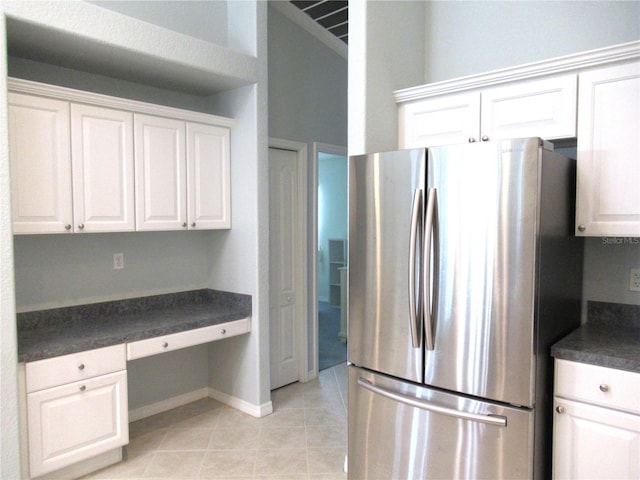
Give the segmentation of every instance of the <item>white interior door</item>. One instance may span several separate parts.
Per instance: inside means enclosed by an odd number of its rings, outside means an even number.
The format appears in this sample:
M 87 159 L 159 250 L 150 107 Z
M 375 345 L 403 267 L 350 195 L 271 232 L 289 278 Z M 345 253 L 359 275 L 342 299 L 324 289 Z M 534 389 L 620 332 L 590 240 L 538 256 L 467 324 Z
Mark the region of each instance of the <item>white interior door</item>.
M 300 289 L 302 273 L 301 242 L 299 235 L 299 202 L 297 156 L 296 151 L 269 148 L 270 240 L 270 340 L 271 390 L 298 380 L 301 348 L 298 344 L 301 326 Z

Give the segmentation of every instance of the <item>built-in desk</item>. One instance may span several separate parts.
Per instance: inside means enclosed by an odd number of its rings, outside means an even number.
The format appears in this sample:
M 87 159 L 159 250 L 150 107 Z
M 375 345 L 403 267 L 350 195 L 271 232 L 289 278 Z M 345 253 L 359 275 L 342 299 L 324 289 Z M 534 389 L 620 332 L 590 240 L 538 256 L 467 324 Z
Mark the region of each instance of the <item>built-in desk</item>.
M 22 430 L 28 433 L 23 440 L 23 449 L 29 455 L 23 460 L 31 478 L 55 472 L 74 478 L 122 459 L 122 446 L 128 443 L 127 361 L 201 344 L 250 332 L 251 296 L 204 289 L 193 291 L 23 313 L 18 314 L 18 341 L 22 402 Z

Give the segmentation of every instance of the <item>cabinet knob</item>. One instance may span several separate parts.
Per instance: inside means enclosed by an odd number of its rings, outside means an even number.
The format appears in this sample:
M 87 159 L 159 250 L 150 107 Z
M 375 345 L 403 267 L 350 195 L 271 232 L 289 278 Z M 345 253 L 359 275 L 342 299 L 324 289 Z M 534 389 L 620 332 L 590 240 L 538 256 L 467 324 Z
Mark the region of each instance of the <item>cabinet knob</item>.
M 86 390 L 86 386 L 85 385 L 81 385 L 79 388 L 80 391 L 84 391 Z
M 226 329 L 221 329 L 220 333 L 223 335 L 227 334 L 226 333 Z
M 468 140 L 469 143 L 475 143 L 476 141 L 477 140 L 473 137 L 470 137 Z
M 196 222 L 192 222 L 191 225 L 191 227 L 195 227 L 196 226 Z
M 81 231 L 82 230 L 85 228 L 85 225 L 83 224 L 79 224 L 78 227 Z
M 187 222 L 183 222 L 182 227 L 185 228 L 187 227 Z
M 565 413 L 566 409 L 561 405 L 557 405 L 555 409 L 558 414 L 562 414 Z
M 601 392 L 605 392 L 605 393 L 609 391 L 609 386 L 606 384 L 601 384 L 600 386 L 599 384 L 599 389 Z
M 79 370 L 84 370 L 85 366 L 84 364 L 79 364 L 78 367 Z
M 72 227 L 71 224 L 67 224 L 63 227 L 68 231 L 71 230 Z
M 165 342 L 162 344 L 163 348 L 167 348 L 169 344 L 167 343 L 169 342 Z
M 584 232 L 586 230 L 586 226 L 584 224 L 580 224 L 578 227 L 578 229 L 580 232 Z
M 489 137 L 487 135 L 483 135 L 481 138 L 482 141 L 484 142 L 489 141 Z

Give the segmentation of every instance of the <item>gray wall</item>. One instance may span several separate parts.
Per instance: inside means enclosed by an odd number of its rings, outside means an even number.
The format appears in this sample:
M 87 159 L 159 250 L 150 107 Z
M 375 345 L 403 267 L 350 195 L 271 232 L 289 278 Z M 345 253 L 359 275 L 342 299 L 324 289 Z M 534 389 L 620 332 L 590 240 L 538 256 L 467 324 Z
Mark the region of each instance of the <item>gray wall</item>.
M 292 22 L 274 8 L 268 8 L 268 57 L 269 136 L 299 142 L 320 142 L 341 146 L 347 146 L 347 61 Z
M 640 2 L 635 1 L 435 1 L 425 3 L 425 83 L 429 83 L 519 65 L 640 39 Z
M 216 0 L 189 0 L 187 9 L 183 0 L 156 2 L 153 8 L 149 8 L 149 0 L 127 1 L 96 1 L 87 2 L 101 7 L 181 33 L 221 46 L 227 46 L 227 2 Z

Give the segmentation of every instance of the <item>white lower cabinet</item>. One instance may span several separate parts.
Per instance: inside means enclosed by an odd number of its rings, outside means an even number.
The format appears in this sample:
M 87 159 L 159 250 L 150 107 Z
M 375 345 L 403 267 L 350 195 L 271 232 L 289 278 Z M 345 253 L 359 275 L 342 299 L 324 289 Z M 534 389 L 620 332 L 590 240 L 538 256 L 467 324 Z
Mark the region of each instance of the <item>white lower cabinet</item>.
M 556 379 L 554 413 L 553 474 L 555 479 L 577 479 L 582 480 L 595 479 L 640 479 L 640 385 L 640 374 L 560 360 L 556 360 Z
M 122 446 L 128 443 L 128 413 L 125 345 L 110 347 L 33 362 L 26 364 L 27 406 L 27 418 L 30 478 L 37 477 L 91 458 Z

